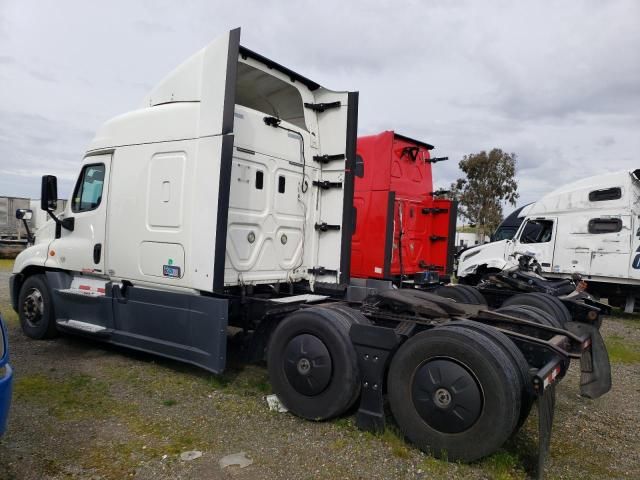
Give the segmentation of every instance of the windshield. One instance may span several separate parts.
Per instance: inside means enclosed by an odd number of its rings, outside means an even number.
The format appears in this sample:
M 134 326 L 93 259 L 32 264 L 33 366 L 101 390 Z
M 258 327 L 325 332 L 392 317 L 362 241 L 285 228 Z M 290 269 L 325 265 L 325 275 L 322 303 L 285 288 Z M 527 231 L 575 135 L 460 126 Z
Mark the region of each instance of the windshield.
M 494 234 L 492 241 L 508 240 L 513 238 L 517 230 L 517 227 L 499 227 Z

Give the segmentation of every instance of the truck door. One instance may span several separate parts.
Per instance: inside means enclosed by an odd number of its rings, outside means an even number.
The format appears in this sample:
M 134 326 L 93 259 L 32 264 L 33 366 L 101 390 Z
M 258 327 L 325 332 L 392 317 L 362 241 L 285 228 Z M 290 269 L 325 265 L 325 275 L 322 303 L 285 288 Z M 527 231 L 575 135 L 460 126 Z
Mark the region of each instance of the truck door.
M 112 153 L 108 154 L 89 156 L 85 159 L 70 200 L 64 212 L 64 218 L 74 218 L 74 227 L 72 231 L 62 228 L 60 238 L 52 241 L 49 248 L 49 255 L 44 266 L 61 268 L 68 271 L 104 275 L 105 239 L 105 232 L 109 179 Z
M 634 270 L 633 265 L 629 270 L 629 265 L 635 263 L 630 259 L 631 237 L 631 219 L 630 215 L 609 216 L 593 215 L 588 219 L 587 228 L 591 246 L 591 262 L 589 274 L 595 276 L 615 277 L 619 278 Z
M 334 92 L 321 88 L 313 92 L 315 104 L 305 104 L 306 108 L 311 108 L 316 111 L 320 154 L 318 158 L 324 160 L 320 162 L 320 181 L 343 185 L 342 188 L 333 188 L 320 190 L 319 206 L 320 224 L 326 224 L 327 229 L 318 231 L 316 261 L 319 268 L 315 268 L 315 281 L 335 283 L 337 272 L 341 283 L 347 283 L 350 275 L 351 247 L 351 238 L 355 228 L 353 202 L 354 176 L 357 134 L 357 118 L 358 96 L 357 92 Z
M 557 229 L 557 218 L 553 217 L 538 217 L 534 218 L 528 218 L 516 236 L 513 250 L 513 254 L 530 252 L 534 254 L 544 273 L 552 271 L 552 267 Z

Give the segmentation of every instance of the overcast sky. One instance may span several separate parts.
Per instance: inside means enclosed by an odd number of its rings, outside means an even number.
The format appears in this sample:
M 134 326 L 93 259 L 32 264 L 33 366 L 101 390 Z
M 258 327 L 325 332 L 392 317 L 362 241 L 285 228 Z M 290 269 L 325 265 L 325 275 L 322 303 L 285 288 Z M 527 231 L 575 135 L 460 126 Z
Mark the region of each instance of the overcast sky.
M 445 187 L 460 174 L 456 165 L 463 155 L 497 147 L 518 154 L 519 204 L 535 200 L 549 190 L 575 179 L 614 170 L 639 167 L 640 133 L 640 2 L 636 1 L 406 1 L 204 1 L 90 1 L 0 0 L 0 195 L 39 197 L 39 177 L 45 173 L 59 175 L 61 196 L 67 197 L 84 151 L 99 125 L 109 118 L 140 106 L 142 98 L 165 74 L 224 31 L 242 26 L 242 44 L 334 90 L 360 90 L 359 135 L 390 129 L 436 145 L 436 156 L 449 156 L 450 161 L 435 165 L 434 176 L 437 187 Z

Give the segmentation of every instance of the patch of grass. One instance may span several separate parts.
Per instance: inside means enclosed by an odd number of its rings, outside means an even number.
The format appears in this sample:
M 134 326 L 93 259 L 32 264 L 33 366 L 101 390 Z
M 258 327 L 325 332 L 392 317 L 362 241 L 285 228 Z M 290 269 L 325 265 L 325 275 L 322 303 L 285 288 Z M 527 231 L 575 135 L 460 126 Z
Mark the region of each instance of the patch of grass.
M 0 259 L 0 271 L 13 271 L 14 259 Z
M 223 390 L 227 388 L 232 381 L 224 375 L 212 375 L 205 380 L 208 386 L 215 390 Z
M 178 402 L 176 400 L 172 399 L 167 399 L 162 402 L 164 406 L 171 407 L 177 405 Z
M 272 392 L 268 379 L 268 374 L 265 368 L 253 365 L 247 365 L 240 368 L 229 368 L 226 372 L 221 375 L 207 375 L 205 378 L 205 384 L 209 387 L 215 390 L 223 390 L 244 396 L 262 396 Z
M 406 459 L 410 457 L 410 449 L 408 445 L 404 440 L 403 436 L 399 431 L 392 427 L 387 427 L 383 433 L 379 436 L 381 440 L 389 446 L 393 455 L 397 457 L 402 459 Z
M 526 479 L 526 472 L 520 467 L 521 463 L 517 456 L 509 452 L 503 451 L 499 451 L 484 460 L 480 464 L 487 471 L 491 474 L 491 478 L 498 480 L 507 480 Z
M 342 429 L 353 430 L 355 429 L 355 425 L 351 417 L 343 417 L 337 419 L 333 421 L 334 425 Z
M 50 414 L 60 419 L 73 419 L 98 418 L 107 416 L 113 411 L 114 403 L 109 395 L 107 384 L 87 375 L 77 374 L 64 379 L 53 379 L 40 374 L 17 376 L 14 388 L 14 393 L 16 401 L 35 402 L 46 407 Z
M 627 340 L 623 337 L 616 335 L 611 335 L 606 338 L 605 341 L 609 355 L 610 360 L 615 363 L 635 364 L 640 362 L 640 345 L 634 342 Z
M 441 460 L 431 456 L 427 456 L 420 464 L 421 469 L 438 477 L 439 478 L 447 478 L 451 472 L 452 464 L 445 460 Z
M 343 450 L 347 446 L 349 442 L 346 438 L 340 438 L 335 440 L 330 443 L 330 447 L 332 450 L 339 451 Z
M 0 313 L 7 324 L 17 325 L 19 321 L 17 313 L 13 309 L 8 299 L 5 301 L 0 301 Z

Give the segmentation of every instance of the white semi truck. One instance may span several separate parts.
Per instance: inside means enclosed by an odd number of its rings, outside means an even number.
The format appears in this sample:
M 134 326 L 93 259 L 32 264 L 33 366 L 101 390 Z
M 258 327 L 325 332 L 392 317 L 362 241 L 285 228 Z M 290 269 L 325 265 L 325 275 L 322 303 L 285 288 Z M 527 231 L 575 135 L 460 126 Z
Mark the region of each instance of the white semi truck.
M 640 170 L 609 173 L 583 179 L 558 188 L 527 207 L 524 219 L 513 238 L 471 248 L 462 253 L 459 260 L 457 275 L 464 283 L 475 285 L 485 276 L 518 265 L 517 254 L 524 253 L 534 256 L 543 276 L 551 278 L 569 278 L 578 274 L 589 283 L 589 292 L 608 298 L 610 305 L 625 306 L 627 310 L 632 312 L 635 299 L 640 293 Z
M 239 28 L 219 38 L 178 67 L 155 88 L 137 110 L 111 120 L 101 127 L 85 154 L 73 194 L 63 213 L 56 216 L 57 181 L 54 176 L 43 176 L 41 206 L 53 219 L 38 235 L 36 244 L 17 257 L 11 282 L 11 297 L 25 335 L 37 339 L 51 338 L 62 330 L 188 362 L 219 374 L 225 367 L 227 326 L 240 327 L 253 337 L 258 357 L 266 357 L 272 388 L 291 413 L 317 421 L 341 415 L 359 400 L 357 423 L 363 429 L 380 430 L 385 426 L 384 395 L 402 431 L 423 450 L 467 462 L 494 452 L 522 425 L 536 399 L 540 407 L 541 459 L 548 448 L 555 385 L 565 374 L 572 358 L 584 361 L 581 393 L 596 398 L 610 389 L 609 360 L 597 327 L 587 322 L 540 323 L 524 310 L 513 315 L 490 312 L 484 304 L 466 305 L 427 292 L 393 288 L 391 280 L 349 279 L 351 236 L 354 230 L 353 180 L 356 152 L 358 93 L 332 91 L 240 45 Z

